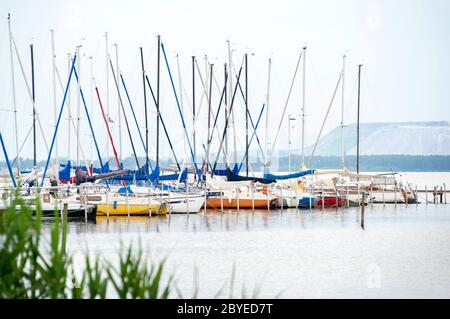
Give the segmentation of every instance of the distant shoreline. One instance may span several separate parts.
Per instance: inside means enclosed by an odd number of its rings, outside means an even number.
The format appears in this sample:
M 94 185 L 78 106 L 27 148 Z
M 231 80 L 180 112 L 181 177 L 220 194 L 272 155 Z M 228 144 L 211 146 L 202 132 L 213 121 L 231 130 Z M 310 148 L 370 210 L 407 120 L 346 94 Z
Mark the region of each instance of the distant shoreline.
M 450 172 L 450 156 L 426 155 L 364 155 L 360 157 L 360 171 L 395 172 Z M 336 169 L 341 167 L 341 158 L 338 156 L 315 156 L 311 165 L 313 169 Z M 270 171 L 274 172 L 279 171 L 289 172 L 288 162 L 288 155 L 284 155 L 273 159 Z M 263 171 L 263 162 L 261 158 L 255 158 L 250 156 L 249 160 L 251 167 L 251 171 Z M 356 171 L 356 156 L 345 156 L 345 165 L 349 170 Z M 300 170 L 300 157 L 297 153 L 291 156 L 291 171 L 296 171 Z M 133 157 L 128 157 L 124 159 L 124 166 L 131 169 L 135 169 L 135 161 Z M 31 169 L 33 161 L 31 159 L 21 159 L 21 169 Z M 166 160 L 161 162 L 161 166 L 173 165 L 175 163 Z M 45 167 L 45 161 L 39 161 L 37 165 L 39 169 Z M 0 161 L 0 169 L 6 169 L 6 165 L 5 161 Z M 305 163 L 309 164 L 309 155 L 305 159 Z M 60 159 L 60 163 L 66 163 L 66 159 Z M 245 172 L 245 163 L 240 170 Z M 219 163 L 218 168 L 223 167 L 223 163 Z M 99 166 L 96 160 L 93 166 Z M 115 163 L 111 157 L 110 164 Z M 151 163 L 153 167 L 155 163 L 151 159 Z

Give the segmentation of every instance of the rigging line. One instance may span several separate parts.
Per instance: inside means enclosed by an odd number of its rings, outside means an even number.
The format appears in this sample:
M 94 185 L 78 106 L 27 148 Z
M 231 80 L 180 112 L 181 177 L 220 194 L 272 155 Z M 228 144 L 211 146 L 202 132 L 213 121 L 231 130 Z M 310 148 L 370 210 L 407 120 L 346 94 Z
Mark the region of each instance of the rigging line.
M 24 146 L 29 136 L 32 131 L 33 127 L 33 126 L 32 124 L 21 146 L 19 150 L 19 155 Z M 19 156 L 16 156 L 11 164 L 11 166 L 14 166 L 15 163 L 18 157 Z
M 254 127 L 253 132 L 253 133 L 249 142 L 248 147 L 248 148 L 246 151 L 245 155 L 241 162 L 239 167 L 239 171 L 240 171 L 243 165 L 244 160 L 248 157 L 248 149 L 251 149 L 250 148 L 251 144 L 254 137 L 255 136 L 257 137 L 256 131 L 259 125 L 261 118 L 262 115 L 265 107 L 265 103 L 264 103 L 261 109 L 259 116 L 257 120 L 256 127 Z M 263 155 L 264 157 L 264 154 Z
M 207 92 L 204 90 L 206 90 L 205 85 L 202 78 L 200 70 L 196 59 L 195 61 L 197 69 L 201 82 L 204 92 L 204 94 L 202 94 L 202 99 L 201 99 L 199 108 L 197 112 L 195 123 L 194 125 L 196 125 L 197 122 L 197 118 L 201 116 L 199 116 L 201 110 L 203 97 L 206 96 L 207 96 Z M 216 133 L 219 140 L 220 138 L 220 134 L 218 130 L 218 127 L 216 127 Z M 225 149 L 225 146 L 221 146 L 224 148 L 222 149 L 227 159 L 227 155 L 228 155 Z M 241 69 L 244 61 L 244 59 L 243 58 L 241 65 Z M 214 78 L 214 73 L 213 76 Z M 228 162 L 227 164 L 229 164 Z
M 13 37 L 12 38 L 12 42 L 13 42 L 16 54 L 23 77 L 26 84 L 27 90 L 29 94 L 30 100 L 31 98 L 33 108 L 42 136 L 47 152 L 49 151 L 48 145 L 45 136 L 39 116 L 35 106 L 35 102 L 32 97 L 32 95 L 27 78 L 26 77 L 24 69 L 20 58 L 16 44 Z M 21 154 L 17 154 L 18 157 Z
M 216 157 L 212 171 L 212 173 L 213 175 L 216 168 L 218 159 L 219 158 L 225 137 L 229 120 L 234 104 L 235 97 L 237 90 L 237 86 L 238 86 L 241 73 L 242 69 L 242 66 L 241 66 L 236 84 L 235 85 L 234 91 L 232 97 L 231 103 L 230 105 L 230 109 L 228 113 L 225 121 L 225 125 L 223 133 L 220 144 L 219 150 L 217 153 Z
M 117 79 L 111 59 L 109 59 L 111 69 L 118 94 L 119 100 L 122 110 L 127 128 L 128 133 L 133 152 L 137 166 L 137 169 L 140 170 L 140 166 L 139 163 L 134 144 L 128 122 L 126 114 L 124 109 L 123 102 L 121 97 Z
M 176 163 L 179 170 L 181 169 L 177 158 L 175 152 L 170 138 L 164 121 L 161 114 L 159 114 L 159 117 L 164 131 L 170 147 Z M 147 73 L 145 76 L 147 84 L 149 86 L 153 101 L 154 101 L 155 108 L 157 109 L 157 102 L 151 85 L 148 78 Z
M 335 89 L 332 98 L 329 105 L 323 122 L 320 130 L 315 144 L 309 160 L 308 166 L 311 167 L 312 162 L 316 148 L 319 142 L 323 129 L 329 113 L 332 105 L 339 86 L 340 82 L 342 78 L 342 72 L 341 70 Z
M 69 113 L 69 117 L 71 121 L 75 134 L 77 134 L 77 129 L 73 118 L 71 112 L 71 108 L 69 107 L 68 100 L 66 100 L 65 103 L 67 106 L 68 111 Z M 59 83 L 62 91 L 64 94 L 64 89 L 61 78 L 59 72 L 58 68 L 55 65 L 55 69 L 58 80 Z M 86 167 L 88 167 L 88 163 L 85 156 L 83 149 L 82 144 L 79 144 L 80 151 L 84 162 L 85 162 Z M 70 130 L 70 127 L 67 128 Z
M 191 154 L 192 160 L 196 169 L 199 180 L 201 180 L 201 175 L 197 165 L 195 162 L 195 158 L 193 152 L 192 146 L 187 131 L 185 122 L 182 113 L 176 92 L 172 76 L 170 69 L 165 51 L 164 45 L 161 41 L 161 46 L 166 64 L 172 86 L 173 92 L 175 96 L 176 101 L 179 113 L 181 117 L 182 122 L 186 140 L 187 140 Z
M 256 129 L 254 124 L 253 119 L 249 110 L 249 108 L 246 108 L 246 112 L 248 113 L 249 117 L 253 130 L 255 130 Z M 265 158 L 265 155 L 260 143 L 259 136 L 256 134 L 257 141 L 262 157 Z M 239 87 L 241 95 L 244 101 L 245 104 L 246 102 L 246 101 L 242 88 L 241 84 L 239 82 Z M 241 108 L 243 108 L 246 106 L 242 105 L 242 101 L 240 101 Z
M 94 141 L 97 152 L 97 153 L 101 167 L 103 167 L 103 163 L 102 160 L 98 146 L 94 132 L 91 121 L 88 111 L 84 96 L 78 76 L 75 66 L 74 65 L 74 69 L 73 69 L 76 79 L 78 83 L 79 90 L 79 94 L 81 95 L 82 100 L 86 114 L 87 118 L 91 131 Z M 82 143 L 78 143 L 79 145 Z
M 297 73 L 299 67 L 303 52 L 303 50 L 302 50 L 299 56 L 299 57 L 295 70 L 291 84 L 282 115 L 275 137 L 272 144 L 272 147 L 269 158 L 269 163 L 271 160 L 271 158 L 277 142 L 280 131 L 283 121 L 288 104 L 291 94 L 294 84 Z
M 64 95 L 57 122 L 56 124 L 55 131 L 53 135 L 52 141 L 48 155 L 42 178 L 41 183 L 41 187 L 43 186 L 46 174 L 50 160 L 51 156 L 51 153 L 55 142 L 56 136 L 58 129 L 64 106 L 66 100 L 69 87 L 72 76 L 74 72 L 77 55 L 75 54 L 73 59 L 72 64 L 68 78 L 67 84 L 64 93 Z
M 143 147 L 146 154 L 147 154 L 147 149 L 144 142 L 139 125 L 133 108 L 130 97 L 128 93 L 127 87 L 126 87 L 122 73 L 120 73 L 120 77 L 129 103 L 138 131 L 141 141 Z M 149 161 L 148 157 L 146 155 L 146 159 Z

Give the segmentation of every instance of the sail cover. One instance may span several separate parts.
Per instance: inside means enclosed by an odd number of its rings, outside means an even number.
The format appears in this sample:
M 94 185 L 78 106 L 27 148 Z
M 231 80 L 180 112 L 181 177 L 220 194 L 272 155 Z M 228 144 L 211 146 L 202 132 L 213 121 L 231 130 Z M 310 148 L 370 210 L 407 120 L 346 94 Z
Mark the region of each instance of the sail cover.
M 286 175 L 278 175 L 269 173 L 265 173 L 264 176 L 264 178 L 271 179 L 283 180 L 297 178 L 307 175 L 313 174 L 316 172 L 313 170 L 304 170 L 306 171 L 301 171 L 299 172 Z

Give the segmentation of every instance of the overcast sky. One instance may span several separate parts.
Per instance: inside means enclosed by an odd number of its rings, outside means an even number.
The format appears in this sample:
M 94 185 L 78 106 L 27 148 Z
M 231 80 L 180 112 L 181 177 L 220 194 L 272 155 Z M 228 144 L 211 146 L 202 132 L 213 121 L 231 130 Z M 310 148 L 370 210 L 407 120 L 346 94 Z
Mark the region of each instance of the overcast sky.
M 200 69 L 205 81 L 205 53 L 213 65 L 218 84 L 223 86 L 223 64 L 228 61 L 227 40 L 231 42 L 234 66 L 238 71 L 244 53 L 249 53 L 249 107 L 255 122 L 267 93 L 268 59 L 272 58 L 272 70 L 269 111 L 269 139 L 273 139 L 280 120 L 301 48 L 306 45 L 306 144 L 314 143 L 331 99 L 342 65 L 342 55 L 347 54 L 345 88 L 345 123 L 356 122 L 357 84 L 357 65 L 362 63 L 361 122 L 450 120 L 448 79 L 450 72 L 450 2 L 446 0 L 346 1 L 201 1 L 197 0 L 133 1 L 49 1 L 2 0 L 0 4 L 0 100 L 1 130 L 11 157 L 15 156 L 13 106 L 7 15 L 11 13 L 11 28 L 27 77 L 31 81 L 29 44 L 35 43 L 36 104 L 49 144 L 53 134 L 54 112 L 53 99 L 50 28 L 55 30 L 56 63 L 65 86 L 67 79 L 68 53 L 74 54 L 77 45 L 81 44 L 80 77 L 101 153 L 106 155 L 106 132 L 96 97 L 91 89 L 90 62 L 105 108 L 107 99 L 106 81 L 105 32 L 108 31 L 110 56 L 116 64 L 115 43 L 118 49 L 119 67 L 125 79 L 140 126 L 144 127 L 143 93 L 139 49 L 143 47 L 146 70 L 154 87 L 156 87 L 156 37 L 159 33 L 166 49 L 176 89 L 180 94 L 176 55 L 179 54 L 183 106 L 185 112 L 192 112 L 191 55 L 197 56 Z M 184 139 L 179 115 L 163 58 L 161 68 L 161 111 L 180 159 L 184 154 Z M 16 56 L 14 66 L 20 147 L 24 141 L 32 123 L 32 107 Z M 300 146 L 300 121 L 302 86 L 302 67 L 295 82 L 286 114 L 297 118 L 291 132 L 294 149 Z M 109 81 L 109 100 L 110 116 L 115 120 L 114 137 L 118 145 L 118 107 L 117 92 L 110 72 Z M 96 158 L 85 115 L 81 108 L 81 142 L 86 157 Z M 235 103 L 238 149 L 245 147 L 244 131 L 245 125 L 242 98 Z M 324 134 L 340 123 L 341 93 L 339 89 L 324 129 Z M 60 156 L 68 156 L 67 110 L 65 109 L 58 137 Z M 138 155 L 144 154 L 126 97 L 121 86 L 123 101 Z M 155 108 L 150 97 L 148 101 L 151 153 L 155 147 Z M 206 112 L 202 112 L 198 133 L 197 152 L 202 149 L 201 143 L 206 143 Z M 276 148 L 287 148 L 288 130 L 285 120 Z M 124 157 L 131 154 L 128 135 L 123 121 L 122 140 Z M 77 112 L 76 82 L 71 85 L 71 110 L 75 117 Z M 21 157 L 32 157 L 32 136 L 25 141 Z M 38 130 L 38 156 L 41 160 L 47 156 L 41 135 Z M 213 86 L 212 108 L 216 110 L 220 98 L 217 87 Z M 257 132 L 263 144 L 265 139 L 265 113 Z M 161 146 L 163 154 L 171 154 L 165 137 L 161 135 Z M 73 127 L 70 150 L 73 159 L 77 153 Z M 63 93 L 57 84 L 57 108 L 59 113 Z M 197 104 L 201 99 L 200 79 L 197 74 Z M 186 125 L 191 129 L 191 118 Z M 205 99 L 202 108 L 206 110 Z

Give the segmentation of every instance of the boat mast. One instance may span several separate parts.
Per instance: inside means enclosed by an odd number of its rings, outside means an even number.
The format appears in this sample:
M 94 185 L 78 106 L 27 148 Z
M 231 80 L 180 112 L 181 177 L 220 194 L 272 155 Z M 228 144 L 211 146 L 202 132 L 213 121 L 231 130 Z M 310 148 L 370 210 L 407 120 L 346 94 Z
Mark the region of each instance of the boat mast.
M 121 163 L 123 160 L 123 153 L 122 134 L 122 124 L 121 126 L 122 118 L 121 112 L 120 105 L 119 97 L 117 100 L 118 118 L 119 138 L 119 159 Z M 120 75 L 119 65 L 118 50 L 118 46 L 116 42 L 114 45 L 115 46 L 116 62 L 116 66 L 117 74 Z
M 341 168 L 345 168 L 344 157 L 344 151 L 345 153 L 344 146 L 344 108 L 345 94 L 344 96 L 345 90 L 345 81 L 344 83 L 345 77 L 345 63 L 346 55 L 343 55 L 342 79 L 342 88 L 341 99 L 342 97 L 341 104 L 341 124 L 340 122 L 341 128 Z
M 141 66 L 142 70 L 143 84 L 144 101 L 145 119 L 146 139 L 145 147 L 146 149 L 146 173 L 149 174 L 149 167 L 148 146 L 148 122 L 147 103 L 146 92 L 145 75 L 145 71 L 143 55 L 143 49 L 144 48 L 140 47 Z
M 31 65 L 31 69 L 32 89 L 32 94 L 33 104 L 35 104 L 35 86 L 34 65 L 34 59 L 33 44 L 30 44 Z M 36 114 L 34 106 L 33 109 L 33 169 L 35 173 L 36 171 L 36 131 L 35 127 L 36 121 Z
M 157 130 L 156 151 L 156 166 L 159 166 L 159 132 L 160 112 L 160 60 L 161 42 L 160 35 L 158 35 L 157 38 L 158 51 L 157 52 L 157 90 L 156 94 L 157 106 L 157 121 L 156 126 Z
M 67 99 L 68 119 L 68 141 L 67 145 L 68 149 L 68 159 L 70 162 L 71 158 L 71 147 L 70 149 L 71 141 L 71 127 L 70 129 L 72 119 L 71 114 L 71 109 L 70 111 L 71 105 L 71 100 L 70 87 L 70 83 L 69 83 L 67 91 Z M 72 65 L 71 58 L 71 54 L 69 53 L 67 53 L 68 68 L 68 72 L 71 72 L 71 63 Z
M 208 130 L 207 137 L 208 145 L 207 143 L 206 163 L 206 173 L 208 173 L 209 169 L 208 170 L 209 163 L 210 143 L 210 136 L 211 128 L 210 130 L 211 116 L 211 110 L 212 94 L 212 90 L 213 70 L 213 65 L 215 64 L 210 64 L 210 79 L 209 88 L 208 107 Z
M 180 102 L 182 112 L 183 116 L 185 115 L 183 99 L 182 83 L 180 67 L 179 61 L 179 57 L 178 52 L 176 56 L 177 64 L 177 68 L 179 84 Z M 186 157 L 187 152 L 186 145 L 186 141 L 185 139 L 183 144 L 184 146 L 184 154 Z
M 265 139 L 265 148 L 264 169 L 264 173 L 267 173 L 268 160 L 269 144 L 269 111 L 270 91 L 270 84 L 271 66 L 272 62 L 271 58 L 269 58 L 268 67 L 268 80 L 267 84 L 266 101 L 266 118 Z
M 106 116 L 108 120 L 109 122 L 110 120 L 109 97 L 109 52 L 108 38 L 108 34 L 109 33 L 105 32 L 105 50 L 106 70 Z M 109 163 L 109 150 L 110 142 L 107 136 L 106 139 L 107 144 L 106 151 L 106 157 L 107 157 L 105 165 Z
M 10 55 L 11 71 L 12 83 L 13 105 L 14 119 L 15 129 L 14 127 L 15 133 L 15 142 L 17 158 L 16 162 L 17 172 L 17 173 L 20 178 L 20 159 L 19 152 L 18 133 L 17 112 L 16 98 L 15 89 L 15 83 L 14 68 L 13 63 L 12 42 L 12 37 L 11 26 L 10 15 L 8 12 L 8 23 L 9 39 Z
M 193 123 L 193 146 L 194 158 L 194 162 L 196 159 L 196 143 L 195 124 L 195 118 L 196 114 L 195 103 L 195 56 L 192 56 L 192 97 L 193 117 L 192 116 Z M 196 178 L 196 174 L 194 174 L 194 178 Z
M 228 105 L 227 100 L 228 102 L 227 95 L 227 75 L 228 77 L 227 70 L 227 65 L 228 64 L 224 63 L 224 79 L 225 83 L 224 86 L 225 90 L 224 95 L 224 101 L 225 105 L 224 110 L 224 122 L 227 118 L 228 110 Z M 223 157 L 224 165 L 227 166 L 228 162 L 228 142 L 227 135 L 225 135 L 225 153 L 224 151 Z
M 361 64 L 359 65 L 358 66 L 358 95 L 357 114 L 357 162 L 356 164 L 357 174 L 359 174 L 359 151 L 360 131 L 360 84 L 361 70 L 362 64 Z
M 249 146 L 248 135 L 248 89 L 248 55 L 249 54 L 245 53 L 245 99 L 246 119 L 246 167 L 246 175 L 248 178 L 248 150 Z
M 91 114 L 93 114 L 94 97 L 93 94 L 94 87 L 93 68 L 93 57 L 91 56 L 89 56 L 90 64 L 90 102 Z M 93 138 L 91 138 L 90 141 L 90 154 L 91 163 L 89 164 L 93 165 Z M 88 170 L 88 174 L 91 174 L 90 170 Z
M 56 126 L 57 116 L 57 112 L 56 91 L 56 70 L 55 61 L 56 57 L 55 53 L 54 34 L 54 30 L 52 29 L 50 30 L 51 36 L 52 57 L 52 72 L 53 90 L 53 94 L 54 114 L 54 122 Z M 59 156 L 57 138 L 55 141 L 55 163 L 58 164 L 58 154 Z
M 80 63 L 81 57 L 79 52 L 80 50 L 81 45 L 78 45 L 76 49 L 76 53 L 78 58 L 77 63 L 78 74 L 77 89 L 78 94 L 77 95 L 77 133 L 76 131 L 77 137 L 77 141 L 76 162 L 76 166 L 79 167 L 80 165 L 79 161 L 80 161 L 79 157 L 80 143 L 80 121 L 81 117 L 80 100 L 80 84 L 81 76 Z
M 305 134 L 305 97 L 306 89 L 305 91 L 306 81 L 305 83 L 306 75 L 306 52 L 307 46 L 303 47 L 303 67 L 302 96 L 302 142 L 301 147 L 302 149 L 301 154 L 302 152 L 301 165 L 301 169 L 303 169 L 305 162 L 304 154 Z

